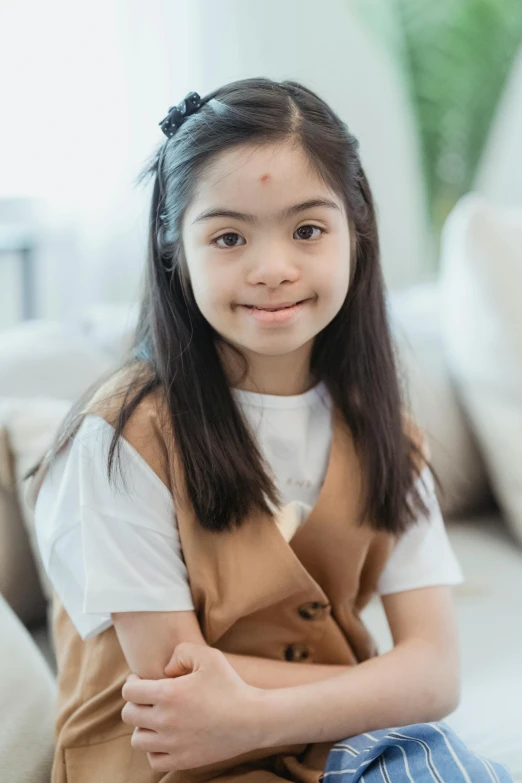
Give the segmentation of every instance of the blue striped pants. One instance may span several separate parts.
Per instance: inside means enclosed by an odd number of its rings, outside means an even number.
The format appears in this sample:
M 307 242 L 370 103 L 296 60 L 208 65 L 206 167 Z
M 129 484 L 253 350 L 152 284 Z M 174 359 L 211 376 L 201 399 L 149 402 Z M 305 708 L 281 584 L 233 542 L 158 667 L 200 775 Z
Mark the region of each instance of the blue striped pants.
M 330 750 L 322 780 L 327 783 L 513 783 L 514 779 L 504 765 L 484 758 L 471 751 L 444 722 L 418 724 L 371 732 L 337 742 Z

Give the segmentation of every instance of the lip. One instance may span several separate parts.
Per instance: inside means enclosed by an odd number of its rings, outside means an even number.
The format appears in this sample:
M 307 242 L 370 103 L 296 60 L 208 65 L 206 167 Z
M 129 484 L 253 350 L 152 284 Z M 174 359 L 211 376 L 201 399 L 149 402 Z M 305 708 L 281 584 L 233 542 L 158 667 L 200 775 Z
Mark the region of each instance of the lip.
M 310 301 L 310 299 L 305 299 L 297 302 L 286 302 L 274 304 L 260 305 L 237 305 L 241 310 L 250 317 L 263 324 L 271 324 L 278 325 L 287 323 L 296 317 L 306 306 Z

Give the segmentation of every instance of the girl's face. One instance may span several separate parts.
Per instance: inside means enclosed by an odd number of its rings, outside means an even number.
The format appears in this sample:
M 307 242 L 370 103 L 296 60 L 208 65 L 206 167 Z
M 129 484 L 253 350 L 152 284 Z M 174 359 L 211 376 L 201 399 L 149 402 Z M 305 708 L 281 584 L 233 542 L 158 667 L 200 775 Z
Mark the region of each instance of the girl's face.
M 235 346 L 245 355 L 282 356 L 311 346 L 315 337 L 338 313 L 347 295 L 350 270 L 350 242 L 348 222 L 343 203 L 312 170 L 302 150 L 288 145 L 267 145 L 234 148 L 219 155 L 201 179 L 194 199 L 184 215 L 182 230 L 184 251 L 195 300 L 203 315 L 225 341 Z

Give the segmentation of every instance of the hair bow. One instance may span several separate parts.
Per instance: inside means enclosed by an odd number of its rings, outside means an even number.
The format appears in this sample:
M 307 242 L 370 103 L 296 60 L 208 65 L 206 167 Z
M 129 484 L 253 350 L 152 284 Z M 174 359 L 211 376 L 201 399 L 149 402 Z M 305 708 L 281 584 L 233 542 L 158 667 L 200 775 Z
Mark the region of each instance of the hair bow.
M 186 97 L 175 106 L 169 108 L 168 114 L 159 124 L 164 134 L 168 137 L 172 136 L 187 117 L 197 112 L 204 103 L 197 92 L 190 92 Z

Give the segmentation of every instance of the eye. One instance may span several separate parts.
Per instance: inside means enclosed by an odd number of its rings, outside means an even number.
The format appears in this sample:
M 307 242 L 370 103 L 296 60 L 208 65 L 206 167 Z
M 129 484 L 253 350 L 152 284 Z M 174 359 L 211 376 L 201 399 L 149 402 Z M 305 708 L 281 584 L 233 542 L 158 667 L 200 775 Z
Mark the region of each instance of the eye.
M 238 239 L 243 239 L 240 235 L 234 232 L 228 232 L 214 239 L 211 244 L 215 244 L 217 246 L 221 248 L 233 248 L 239 245 L 233 240 Z M 221 240 L 224 240 L 226 244 L 222 245 L 217 243 Z
M 315 225 L 309 224 L 308 225 L 304 225 L 298 228 L 295 233 L 298 234 L 299 232 L 303 232 L 297 237 L 303 240 L 318 239 L 321 234 L 325 233 L 323 229 Z M 313 230 L 319 231 L 320 235 L 313 237 L 312 234 Z

